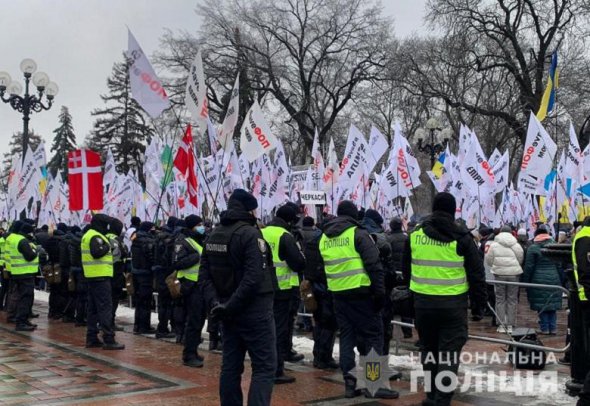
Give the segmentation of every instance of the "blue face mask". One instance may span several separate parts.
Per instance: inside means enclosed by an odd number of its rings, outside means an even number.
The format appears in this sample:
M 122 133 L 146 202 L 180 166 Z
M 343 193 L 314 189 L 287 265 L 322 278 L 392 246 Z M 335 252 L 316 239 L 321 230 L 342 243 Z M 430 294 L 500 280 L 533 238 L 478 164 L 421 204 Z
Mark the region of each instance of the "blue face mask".
M 196 232 L 200 234 L 204 234 L 205 232 L 205 227 L 203 226 L 197 226 L 195 229 Z

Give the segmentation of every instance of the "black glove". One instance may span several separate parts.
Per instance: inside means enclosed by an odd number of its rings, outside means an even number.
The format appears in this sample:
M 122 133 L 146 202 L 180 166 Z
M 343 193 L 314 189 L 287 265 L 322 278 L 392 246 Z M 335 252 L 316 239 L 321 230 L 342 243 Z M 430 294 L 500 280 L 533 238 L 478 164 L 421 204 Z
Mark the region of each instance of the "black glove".
M 373 308 L 375 312 L 379 312 L 383 309 L 385 305 L 386 299 L 385 295 L 379 294 L 373 296 Z
M 227 312 L 226 305 L 217 303 L 212 308 L 210 312 L 210 319 L 211 321 L 222 320 L 227 316 Z

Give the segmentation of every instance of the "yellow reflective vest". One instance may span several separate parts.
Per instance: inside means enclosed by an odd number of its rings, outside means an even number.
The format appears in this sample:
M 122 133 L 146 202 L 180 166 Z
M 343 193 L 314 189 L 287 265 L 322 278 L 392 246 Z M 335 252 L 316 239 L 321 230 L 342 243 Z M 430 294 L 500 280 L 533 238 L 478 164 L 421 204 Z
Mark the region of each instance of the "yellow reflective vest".
M 354 240 L 356 227 L 350 227 L 341 234 L 334 237 L 329 237 L 323 234 L 320 240 L 320 253 L 323 259 L 325 272 L 329 291 L 338 292 L 355 289 L 362 287 L 369 287 L 371 283 L 370 279 L 365 269 L 360 255 L 355 248 Z
M 261 230 L 263 237 L 271 247 L 272 257 L 279 289 L 284 290 L 299 286 L 299 279 L 298 274 L 290 269 L 285 261 L 282 261 L 279 256 L 280 237 L 289 232 L 282 227 L 274 226 L 267 226 Z
M 9 259 L 10 267 L 10 271 L 12 275 L 19 275 L 36 274 L 39 266 L 39 259 L 37 257 L 31 261 L 27 261 L 19 251 L 18 246 L 21 240 L 27 240 L 24 236 L 17 234 L 10 234 L 6 243 L 7 259 Z M 34 244 L 27 241 L 35 251 L 36 248 Z
M 584 287 L 578 282 L 579 279 L 577 262 L 576 257 L 576 244 L 579 239 L 585 237 L 590 237 L 590 227 L 585 226 L 580 229 L 580 231 L 575 235 L 572 247 L 572 260 L 574 267 L 574 274 L 577 286 L 579 301 L 588 301 Z
M 192 281 L 197 283 L 198 279 L 200 266 L 200 262 L 188 268 L 177 271 L 177 278 L 184 278 Z M 202 246 L 197 243 L 196 241 L 188 237 L 184 239 L 201 255 L 203 250 Z
M 443 242 L 428 237 L 420 227 L 410 235 L 411 252 L 411 273 L 410 290 L 421 294 L 443 296 L 450 296 L 463 294 L 468 291 L 468 284 L 464 267 L 464 258 L 457 254 L 457 241 Z
M 110 248 L 110 243 L 107 237 L 95 230 L 89 229 L 83 236 L 81 242 L 82 265 L 85 278 L 112 277 L 113 275 L 113 261 L 112 252 Z M 109 248 L 109 252 L 100 258 L 94 258 L 90 252 L 90 242 L 94 236 L 101 238 Z

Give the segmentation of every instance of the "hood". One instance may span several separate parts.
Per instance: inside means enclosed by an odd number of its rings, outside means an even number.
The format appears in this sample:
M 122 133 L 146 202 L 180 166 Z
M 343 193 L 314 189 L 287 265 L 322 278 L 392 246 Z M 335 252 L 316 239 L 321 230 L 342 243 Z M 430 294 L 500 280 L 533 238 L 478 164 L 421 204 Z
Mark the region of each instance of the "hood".
M 421 227 L 427 236 L 438 241 L 449 242 L 458 240 L 471 232 L 467 228 L 456 223 L 452 215 L 441 211 L 435 211 L 422 222 Z
M 106 214 L 98 213 L 100 214 L 96 214 L 92 217 L 90 225 L 92 229 L 104 235 L 108 232 L 108 228 L 110 220 L 109 216 L 105 215 Z
M 358 222 L 352 218 L 348 216 L 339 216 L 326 222 L 323 229 L 325 235 L 331 238 L 337 236 L 341 234 L 349 228 L 356 226 L 361 226 Z
M 251 225 L 256 225 L 256 219 L 251 213 L 247 211 L 244 205 L 239 200 L 231 199 L 228 203 L 228 208 L 222 215 L 220 220 L 221 224 L 225 226 L 233 224 L 239 221 L 244 221 Z
M 290 227 L 288 223 L 283 219 L 279 217 L 274 217 L 272 221 L 267 225 L 270 226 L 275 226 L 280 227 L 288 231 L 290 231 Z
M 366 216 L 362 219 L 361 223 L 364 228 L 367 229 L 368 232 L 372 234 L 377 233 L 381 233 L 384 231 L 382 227 L 377 224 L 373 219 Z
M 494 238 L 494 242 L 496 242 L 508 248 L 510 248 L 519 242 L 517 240 L 511 233 L 507 232 L 501 232 Z
M 554 242 L 552 238 L 549 234 L 540 234 L 536 236 L 535 236 L 533 241 L 536 243 L 540 243 L 542 244 L 547 243 Z

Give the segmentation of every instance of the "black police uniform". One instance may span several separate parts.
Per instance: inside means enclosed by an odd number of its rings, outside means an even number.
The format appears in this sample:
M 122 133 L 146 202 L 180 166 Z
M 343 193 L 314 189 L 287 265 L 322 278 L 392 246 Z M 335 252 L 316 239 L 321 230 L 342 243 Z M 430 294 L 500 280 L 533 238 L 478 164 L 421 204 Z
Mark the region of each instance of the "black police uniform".
M 83 233 L 81 230 L 73 230 L 71 237 L 68 242 L 69 244 L 70 266 L 70 271 L 74 281 L 75 289 L 74 295 L 75 299 L 74 305 L 75 309 L 75 322 L 77 327 L 86 326 L 87 318 L 88 289 L 88 285 L 83 273 L 81 247 L 81 241 Z
M 183 319 L 178 319 L 174 322 L 179 326 L 182 325 L 182 331 L 184 342 L 183 361 L 186 366 L 201 367 L 203 359 L 198 353 L 198 347 L 201 341 L 201 332 L 204 322 L 203 298 L 200 285 L 198 283 L 186 278 L 179 278 L 181 285 L 181 301 Z M 191 246 L 186 240 L 186 238 L 191 238 L 201 245 L 201 235 L 187 228 L 183 228 L 181 233 L 176 237 L 173 261 L 174 269 L 178 271 L 187 269 L 200 263 L 201 259 L 200 253 Z
M 153 277 L 152 268 L 154 264 L 153 258 L 155 242 L 153 236 L 147 231 L 151 228 L 152 224 L 145 225 L 145 227 L 143 222 L 136 234 L 131 246 L 131 253 L 133 281 L 135 290 L 134 295 L 135 313 L 134 332 L 138 334 L 150 334 L 155 332 L 151 326 L 151 310 L 153 291 Z
M 457 295 L 430 295 L 413 292 L 415 312 L 415 325 L 418 332 L 421 345 L 421 355 L 424 370 L 430 373 L 432 391 L 427 394 L 426 404 L 449 405 L 453 396 L 453 392 L 443 392 L 436 389 L 435 380 L 438 373 L 443 372 L 457 373 L 459 365 L 458 359 L 462 348 L 468 337 L 468 325 L 467 318 L 468 296 L 477 308 L 483 308 L 487 300 L 485 277 L 483 262 L 479 254 L 478 249 L 469 231 L 463 226 L 458 225 L 454 220 L 454 216 L 444 211 L 434 211 L 420 226 L 426 235 L 432 240 L 447 242 L 457 241 L 457 255 L 464 257 L 464 266 L 469 289 L 468 293 Z M 404 277 L 408 282 L 411 278 L 412 240 L 411 234 L 404 253 L 403 266 Z M 442 378 L 443 385 L 449 385 L 449 379 Z
M 34 299 L 35 274 L 14 275 L 14 272 L 11 276 L 11 283 L 14 284 L 14 289 L 16 300 L 16 306 L 15 321 L 17 330 L 29 330 L 37 327 L 28 320 L 31 313 Z M 18 233 L 26 238 L 19 242 L 17 249 L 26 261 L 32 261 L 38 257 L 38 252 L 31 245 L 29 240 L 32 239 L 30 234 L 34 229 L 32 225 L 25 222 L 21 227 Z
M 314 322 L 313 333 L 314 344 L 313 349 L 313 366 L 322 369 L 337 369 L 338 365 L 333 358 L 333 350 L 336 336 L 336 332 L 338 328 L 335 315 L 332 293 L 328 291 L 326 278 L 319 249 L 319 242 L 323 233 L 319 230 L 304 227 L 301 231 L 303 251 L 306 259 L 306 267 L 304 273 L 305 278 L 312 283 L 312 290 L 317 304 L 317 308 L 313 313 Z
M 273 292 L 277 285 L 272 266 L 272 256 L 267 243 L 263 240 L 261 232 L 255 227 L 256 219 L 249 212 L 257 207 L 255 197 L 244 191 L 236 189 L 229 200 L 227 210 L 221 219 L 221 225 L 215 228 L 205 243 L 200 270 L 199 283 L 203 284 L 203 290 L 207 303 L 213 308 L 211 314 L 222 319 L 224 336 L 223 357 L 220 379 L 220 393 L 221 405 L 243 405 L 243 396 L 241 388 L 241 378 L 244 368 L 244 360 L 247 351 L 251 360 L 252 374 L 248 396 L 248 405 L 270 405 L 276 367 L 276 339 L 273 312 Z
M 173 300 L 165 281 L 168 276 L 173 272 L 172 258 L 174 247 L 174 240 L 173 231 L 168 225 L 174 227 L 174 222 L 169 220 L 169 224 L 163 228 L 156 234 L 154 258 L 154 273 L 156 281 L 156 287 L 158 294 L 158 322 L 156 334 L 156 338 L 169 338 L 174 337 L 174 333 L 170 331 L 174 329 L 173 310 Z

